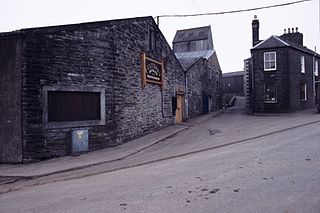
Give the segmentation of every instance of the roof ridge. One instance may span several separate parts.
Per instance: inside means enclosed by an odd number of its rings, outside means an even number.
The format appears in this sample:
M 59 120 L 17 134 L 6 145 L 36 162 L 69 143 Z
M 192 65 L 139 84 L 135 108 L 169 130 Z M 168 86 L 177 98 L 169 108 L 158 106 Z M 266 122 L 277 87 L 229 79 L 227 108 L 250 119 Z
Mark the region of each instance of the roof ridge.
M 284 45 L 289 46 L 291 45 L 286 42 L 282 40 L 284 39 L 282 38 L 277 37 L 279 36 L 272 35 L 272 37 L 273 37 L 284 44 Z
M 200 27 L 188 28 L 175 31 L 177 32 L 186 31 L 198 29 L 205 28 L 211 28 L 211 25 L 207 25 L 209 26 L 204 26 Z

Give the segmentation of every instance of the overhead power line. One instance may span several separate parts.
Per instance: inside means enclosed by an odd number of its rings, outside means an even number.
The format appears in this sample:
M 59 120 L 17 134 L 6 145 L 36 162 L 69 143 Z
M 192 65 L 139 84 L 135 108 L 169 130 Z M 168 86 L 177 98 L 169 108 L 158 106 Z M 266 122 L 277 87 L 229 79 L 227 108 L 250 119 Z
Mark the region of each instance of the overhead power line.
M 313 0 L 300 0 L 296 1 L 280 4 L 273 5 L 260 7 L 245 9 L 228 11 L 218 12 L 207 13 L 191 14 L 170 15 L 161 15 L 156 17 L 158 20 L 158 18 L 171 17 L 178 17 L 176 18 L 183 17 L 190 17 L 201 16 L 218 15 L 229 14 L 234 13 L 238 13 L 252 11 L 266 9 L 270 8 L 281 7 L 290 5 L 297 4 L 305 2 L 311 1 Z

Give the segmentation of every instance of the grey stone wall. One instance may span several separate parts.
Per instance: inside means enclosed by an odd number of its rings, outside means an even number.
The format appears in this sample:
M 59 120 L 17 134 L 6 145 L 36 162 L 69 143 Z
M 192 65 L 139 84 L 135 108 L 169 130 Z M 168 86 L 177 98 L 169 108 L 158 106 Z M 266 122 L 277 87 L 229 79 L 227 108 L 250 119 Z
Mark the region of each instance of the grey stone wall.
M 22 136 L 21 123 L 21 62 L 21 42 L 15 38 L 0 39 L 0 162 L 19 163 L 22 161 L 22 147 L 21 140 Z
M 237 76 L 233 76 L 223 77 L 222 80 L 223 90 L 224 94 L 233 94 L 241 96 L 244 96 L 244 77 L 243 75 L 239 75 Z
M 213 63 L 211 59 L 207 60 L 203 59 L 200 59 L 188 69 L 186 74 L 187 78 L 188 104 L 188 117 L 192 118 L 203 114 L 203 96 L 209 96 L 209 102 L 211 102 L 209 105 L 209 112 L 220 108 L 221 95 L 219 91 L 221 91 L 221 71 L 214 69 Z
M 253 58 L 253 72 L 254 78 L 253 99 L 253 110 L 256 112 L 287 112 L 309 108 L 313 106 L 312 78 L 313 68 L 312 56 L 291 48 L 277 48 L 273 49 L 260 50 L 252 50 Z M 277 90 L 277 103 L 265 103 L 264 98 L 264 82 L 275 82 Z M 277 56 L 277 69 L 274 71 L 264 71 L 264 65 L 263 52 L 271 52 L 275 51 Z M 300 99 L 300 83 L 307 83 L 307 101 L 301 101 Z M 301 73 L 300 68 L 300 56 L 305 54 L 306 73 Z
M 174 120 L 171 104 L 171 98 L 174 94 L 175 82 L 184 84 L 184 73 L 168 44 L 151 17 L 141 18 L 101 22 L 23 30 L 24 38 L 23 52 L 26 59 L 22 62 L 22 121 L 24 154 L 23 158 L 25 162 L 70 154 L 71 140 L 71 130 L 79 127 L 45 129 L 44 124 L 44 98 L 42 94 L 44 87 L 49 86 L 84 88 L 97 87 L 105 88 L 105 101 L 106 125 L 88 126 L 83 128 L 89 129 L 89 149 L 94 150 L 121 144 L 127 141 L 167 126 L 173 124 Z M 145 51 L 147 56 L 157 60 L 165 60 L 164 87 L 162 92 L 159 85 L 149 84 L 141 90 L 141 62 L 140 55 Z M 156 48 L 151 48 L 148 40 L 151 29 L 155 31 L 156 41 Z
M 300 110 L 310 108 L 314 106 L 313 87 L 313 56 L 309 55 L 296 50 L 291 49 L 290 51 L 289 49 L 289 58 L 290 64 L 289 62 L 290 75 L 289 79 L 290 85 L 289 87 L 290 91 L 290 108 L 293 110 Z M 301 84 L 306 82 L 307 86 L 307 100 L 305 101 L 301 101 L 300 98 L 300 84 Z M 305 56 L 305 73 L 301 73 L 301 69 L 300 60 L 301 55 Z

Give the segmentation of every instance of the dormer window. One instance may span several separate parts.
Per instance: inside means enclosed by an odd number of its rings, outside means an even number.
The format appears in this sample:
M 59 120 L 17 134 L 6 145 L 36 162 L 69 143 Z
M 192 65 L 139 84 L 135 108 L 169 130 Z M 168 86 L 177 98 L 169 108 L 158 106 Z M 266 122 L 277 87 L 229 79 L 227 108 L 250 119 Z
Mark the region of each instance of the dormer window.
M 276 70 L 276 52 L 265 52 L 264 55 L 264 69 L 265 71 L 269 71 Z
M 301 65 L 301 73 L 305 73 L 305 57 L 303 56 L 300 57 Z

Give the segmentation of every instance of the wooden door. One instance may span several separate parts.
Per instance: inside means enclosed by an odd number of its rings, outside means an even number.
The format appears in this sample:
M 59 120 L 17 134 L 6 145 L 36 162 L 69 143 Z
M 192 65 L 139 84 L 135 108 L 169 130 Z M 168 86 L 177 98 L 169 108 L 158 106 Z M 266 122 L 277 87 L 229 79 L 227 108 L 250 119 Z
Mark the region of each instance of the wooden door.
M 183 119 L 183 113 L 184 99 L 182 95 L 177 95 L 177 101 L 176 116 L 176 124 L 181 123 L 182 123 Z

